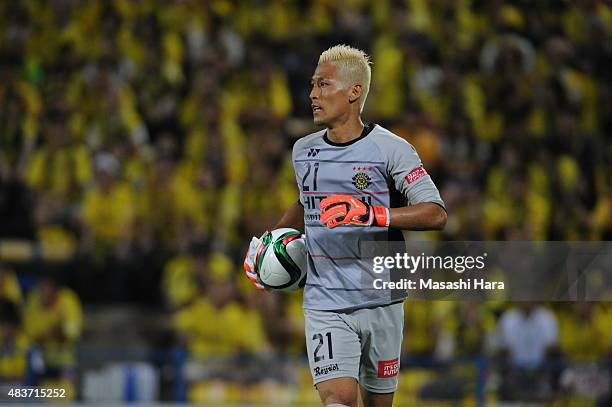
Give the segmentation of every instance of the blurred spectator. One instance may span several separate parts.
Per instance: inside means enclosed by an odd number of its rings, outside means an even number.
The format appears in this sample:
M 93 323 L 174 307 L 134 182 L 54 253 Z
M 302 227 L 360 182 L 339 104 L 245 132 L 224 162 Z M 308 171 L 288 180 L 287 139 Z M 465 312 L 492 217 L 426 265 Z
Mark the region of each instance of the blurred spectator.
M 41 347 L 45 369 L 43 377 L 47 379 L 52 379 L 72 381 L 76 362 L 75 347 L 81 337 L 82 325 L 82 311 L 80 301 L 74 292 L 69 288 L 60 286 L 53 278 L 43 277 L 35 289 L 28 294 L 25 305 L 23 315 L 25 330 L 28 336 L 33 342 Z
M 571 361 L 580 362 L 596 362 L 601 359 L 601 355 L 612 355 L 612 335 L 610 335 L 610 330 L 612 326 L 612 314 L 607 304 L 603 304 L 588 302 L 579 302 L 571 304 L 559 310 L 560 340 L 561 348 L 563 352 Z
M 85 247 L 90 249 L 111 250 L 107 253 L 119 253 L 129 246 L 132 233 L 134 212 L 133 193 L 127 184 L 118 179 L 120 172 L 120 164 L 111 153 L 102 153 L 95 157 L 96 181 L 93 187 L 86 192 L 83 198 L 83 242 Z
M 285 295 L 280 293 L 268 293 L 271 295 L 266 295 L 259 298 L 250 305 L 255 306 L 264 317 L 262 321 L 267 339 L 274 351 L 283 354 L 291 352 L 299 354 L 305 346 L 303 342 L 304 323 L 303 318 L 302 299 L 300 293 L 293 293 L 289 295 Z
M 167 305 L 173 310 L 179 309 L 190 304 L 200 296 L 204 295 L 208 285 L 210 269 L 209 267 L 210 257 L 210 245 L 206 242 L 193 242 L 189 250 L 188 254 L 179 255 L 169 261 L 165 267 L 162 284 L 162 288 Z
M 456 355 L 463 357 L 477 357 L 484 354 L 488 350 L 490 340 L 490 336 L 494 330 L 496 321 L 491 311 L 490 306 L 473 302 L 460 302 L 452 316 L 455 328 L 454 331 L 454 340 L 456 344 Z
M 28 358 L 29 342 L 24 333 L 19 309 L 17 304 L 5 299 L 0 299 L 0 383 L 5 384 L 25 384 L 28 364 Z
M 406 359 L 402 361 L 402 365 L 426 365 L 435 363 L 437 350 L 439 350 L 438 345 L 444 342 L 443 348 L 447 348 L 441 353 L 448 355 L 447 346 L 448 332 L 445 328 L 444 323 L 444 317 L 449 307 L 445 306 L 444 301 L 407 301 L 404 306 L 405 317 L 404 330 L 405 337 L 410 339 L 402 342 L 402 353 Z
M 86 146 L 70 138 L 70 133 L 66 124 L 68 111 L 66 107 L 52 106 L 48 113 L 42 129 L 45 133 L 45 142 L 35 150 L 25 171 L 25 180 L 28 186 L 37 191 L 45 191 L 68 197 L 79 197 L 83 189 L 90 181 L 92 177 L 91 152 Z
M 232 279 L 224 278 L 210 284 L 205 291 L 206 296 L 201 296 L 189 306 L 179 311 L 175 316 L 175 321 L 177 332 L 184 339 L 194 358 L 230 356 L 231 352 L 240 349 L 251 352 L 266 350 L 267 346 L 261 317 L 255 309 L 246 308 L 239 299 Z
M 560 380 L 563 391 L 590 399 L 598 399 L 598 406 L 609 405 L 612 397 L 612 337 L 609 332 L 612 325 L 612 314 L 608 304 L 585 302 L 566 304 L 559 309 L 561 348 L 566 358 L 575 364 L 569 365 L 562 373 Z
M 522 303 L 519 307 L 508 309 L 502 316 L 499 323 L 500 358 L 499 362 L 502 383 L 500 390 L 500 397 L 504 400 L 531 400 L 550 399 L 554 394 L 562 367 L 559 351 L 559 336 L 557 319 L 551 311 L 543 306 L 532 303 Z
M 502 316 L 499 322 L 499 339 L 502 352 L 505 352 L 511 365 L 521 368 L 536 369 L 544 363 L 547 357 L 559 344 L 559 333 L 557 320 L 555 316 L 548 308 L 532 303 L 523 303 L 518 307 L 507 310 Z
M 41 250 L 46 260 L 53 261 L 63 261 L 67 262 L 74 258 L 77 251 L 77 246 L 78 242 L 73 232 L 70 228 L 70 217 L 66 212 L 66 203 L 60 195 L 49 193 L 39 193 L 34 212 L 34 216 L 37 233 L 37 240 L 40 245 Z
M 10 270 L 0 262 L 0 299 L 7 300 L 15 304 L 20 306 L 23 301 L 21 289 L 17 278 L 14 272 Z

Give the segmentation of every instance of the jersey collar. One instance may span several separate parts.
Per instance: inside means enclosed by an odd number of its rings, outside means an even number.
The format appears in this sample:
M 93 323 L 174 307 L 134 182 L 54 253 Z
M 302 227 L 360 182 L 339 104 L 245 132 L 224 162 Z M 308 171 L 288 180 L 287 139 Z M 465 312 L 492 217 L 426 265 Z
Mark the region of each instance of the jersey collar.
M 332 146 L 339 147 L 345 147 L 355 143 L 360 140 L 364 138 L 374 129 L 375 125 L 374 123 L 367 123 L 364 127 L 362 132 L 360 136 L 359 137 L 354 139 L 347 142 L 341 143 L 334 142 L 329 139 L 327 131 L 325 133 L 323 139 L 326 143 Z

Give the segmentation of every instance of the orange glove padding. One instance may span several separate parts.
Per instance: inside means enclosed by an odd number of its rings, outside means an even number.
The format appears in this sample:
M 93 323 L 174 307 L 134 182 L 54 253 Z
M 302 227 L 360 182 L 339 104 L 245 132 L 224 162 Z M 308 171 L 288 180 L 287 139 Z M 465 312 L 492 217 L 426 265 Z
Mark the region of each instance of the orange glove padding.
M 382 206 L 371 206 L 362 201 L 357 198 L 345 195 L 336 195 L 323 199 L 320 204 L 321 212 L 320 220 L 322 224 L 326 224 L 329 229 L 344 224 L 352 224 L 362 226 L 372 226 L 389 227 L 389 209 Z

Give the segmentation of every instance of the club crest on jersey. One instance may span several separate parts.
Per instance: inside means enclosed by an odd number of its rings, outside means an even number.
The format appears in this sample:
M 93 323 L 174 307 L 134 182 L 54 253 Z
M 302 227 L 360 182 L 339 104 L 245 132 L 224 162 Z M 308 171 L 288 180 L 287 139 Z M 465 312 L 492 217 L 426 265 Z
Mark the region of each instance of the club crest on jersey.
M 363 190 L 367 188 L 372 184 L 372 180 L 370 176 L 364 172 L 357 172 L 352 178 L 352 182 L 354 186 L 360 190 Z

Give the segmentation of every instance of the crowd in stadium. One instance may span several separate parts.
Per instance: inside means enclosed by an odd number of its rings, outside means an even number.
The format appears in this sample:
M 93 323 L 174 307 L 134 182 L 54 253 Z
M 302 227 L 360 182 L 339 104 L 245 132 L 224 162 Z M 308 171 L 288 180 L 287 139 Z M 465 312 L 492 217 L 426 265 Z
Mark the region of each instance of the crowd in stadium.
M 414 233 L 412 239 L 453 240 L 612 240 L 612 109 L 611 57 L 612 7 L 605 1 L 550 2 L 454 0 L 260 2 L 254 1 L 89 2 L 28 0 L 0 3 L 0 241 L 23 239 L 37 244 L 28 258 L 5 249 L 8 260 L 0 264 L 0 295 L 3 299 L 0 346 L 15 342 L 24 353 L 30 342 L 49 349 L 61 342 L 60 362 L 43 352 L 47 365 L 71 366 L 82 323 L 80 303 L 132 302 L 164 307 L 171 314 L 177 340 L 199 357 L 247 352 L 300 351 L 304 345 L 300 294 L 285 296 L 256 293 L 244 279 L 240 264 L 250 238 L 262 234 L 298 196 L 289 152 L 295 139 L 313 131 L 309 100 L 310 78 L 321 50 L 342 42 L 368 50 L 373 59 L 372 87 L 364 113 L 365 120 L 383 124 L 414 145 L 448 205 L 449 221 L 444 232 Z M 555 367 L 571 362 L 601 361 L 612 356 L 612 308 L 606 303 L 527 305 L 501 303 L 411 302 L 406 303 L 405 364 L 494 353 L 500 366 L 536 367 L 549 359 Z M 529 331 L 537 315 L 538 348 L 525 355 L 507 332 Z M 0 357 L 0 380 L 20 379 L 6 372 L 27 372 L 13 368 L 4 353 Z M 37 282 L 19 278 L 22 273 L 39 277 Z

